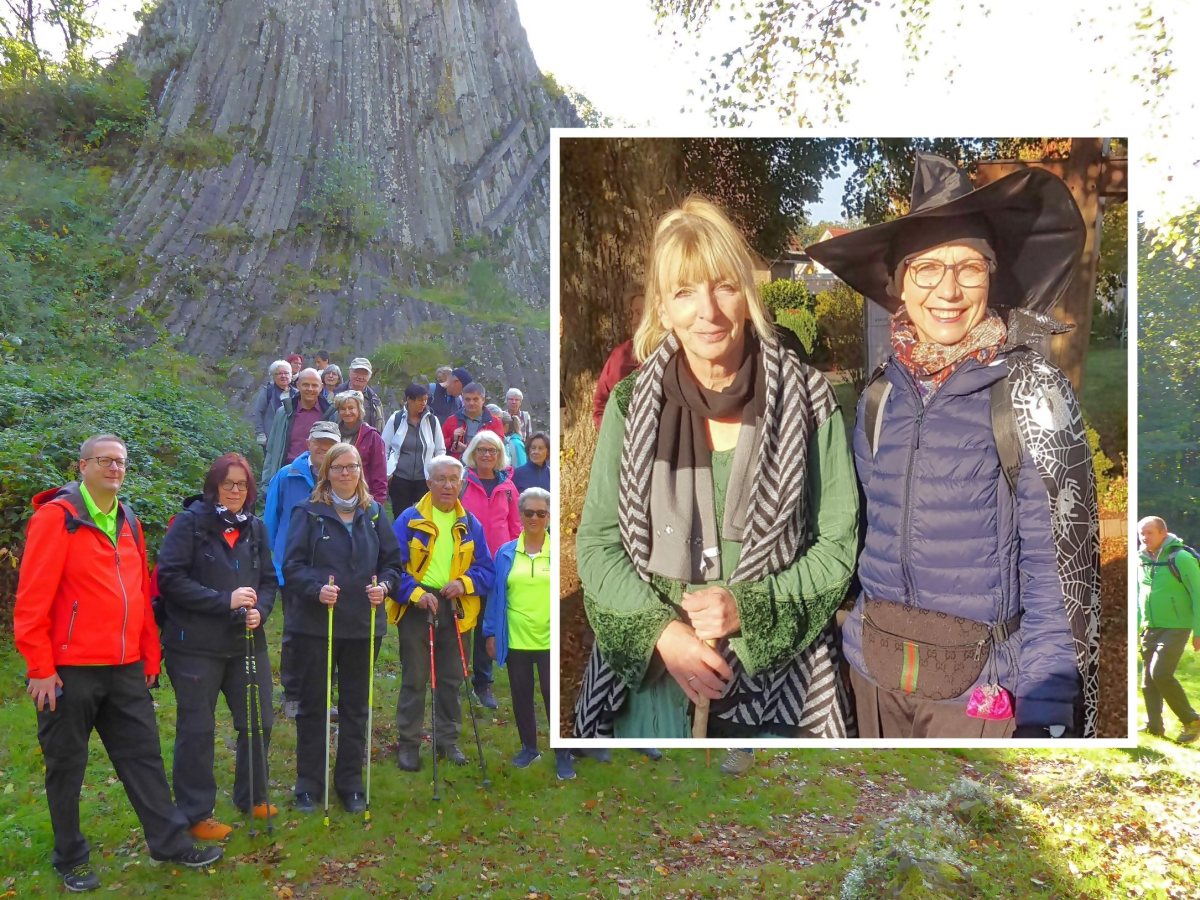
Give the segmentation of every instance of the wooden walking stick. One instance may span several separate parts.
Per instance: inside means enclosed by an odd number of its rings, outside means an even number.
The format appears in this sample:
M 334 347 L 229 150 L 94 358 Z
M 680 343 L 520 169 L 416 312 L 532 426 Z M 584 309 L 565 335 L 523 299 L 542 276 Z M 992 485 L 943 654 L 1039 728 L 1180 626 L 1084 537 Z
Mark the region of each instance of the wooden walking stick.
M 692 734 L 693 738 L 706 738 L 709 718 L 710 702 L 708 697 L 701 695 L 695 704 Z M 711 766 L 711 749 L 706 747 L 705 751 L 706 757 L 706 767 Z M 703 642 L 708 646 L 715 649 L 718 641 L 710 639 Z

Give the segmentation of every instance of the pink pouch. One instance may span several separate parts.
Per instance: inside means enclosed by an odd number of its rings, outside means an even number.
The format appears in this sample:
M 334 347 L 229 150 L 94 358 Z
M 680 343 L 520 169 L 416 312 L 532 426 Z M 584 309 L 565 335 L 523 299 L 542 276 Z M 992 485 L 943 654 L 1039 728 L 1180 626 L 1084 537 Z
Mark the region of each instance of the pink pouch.
M 971 717 L 992 720 L 1002 720 L 1012 718 L 1014 714 L 1012 697 L 1009 691 L 993 682 L 975 687 L 969 699 L 966 708 L 966 714 Z

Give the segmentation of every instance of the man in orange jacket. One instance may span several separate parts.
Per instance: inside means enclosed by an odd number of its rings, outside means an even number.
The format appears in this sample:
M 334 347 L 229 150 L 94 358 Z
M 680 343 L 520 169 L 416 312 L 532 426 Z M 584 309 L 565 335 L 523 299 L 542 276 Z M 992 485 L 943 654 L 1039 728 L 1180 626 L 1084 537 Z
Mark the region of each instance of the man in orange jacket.
M 152 859 L 194 867 L 208 866 L 223 856 L 220 847 L 194 847 L 184 818 L 173 804 L 165 775 L 153 705 L 148 689 L 160 671 L 161 646 L 150 602 L 143 530 L 130 508 L 116 498 L 126 473 L 127 453 L 123 440 L 113 435 L 97 435 L 83 443 L 79 456 L 80 481 L 37 494 L 22 561 L 14 615 L 15 642 L 27 665 L 28 689 L 37 709 L 38 733 L 46 768 L 45 782 L 55 842 L 52 861 L 69 891 L 96 890 L 100 882 L 89 862 L 90 847 L 79 826 L 79 801 L 92 728 L 98 731 L 115 769 L 142 824 Z

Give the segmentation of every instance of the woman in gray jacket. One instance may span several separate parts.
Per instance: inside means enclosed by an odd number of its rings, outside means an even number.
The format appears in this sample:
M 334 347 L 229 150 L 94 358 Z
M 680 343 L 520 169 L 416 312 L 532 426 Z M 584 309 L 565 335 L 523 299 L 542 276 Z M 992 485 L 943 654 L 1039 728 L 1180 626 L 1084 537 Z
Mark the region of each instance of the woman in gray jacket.
M 394 518 L 414 504 L 427 492 L 426 473 L 429 461 L 446 452 L 444 436 L 438 418 L 428 411 L 429 389 L 425 384 L 413 383 L 406 388 L 404 409 L 395 411 L 383 428 L 382 437 L 387 457 L 388 490 Z

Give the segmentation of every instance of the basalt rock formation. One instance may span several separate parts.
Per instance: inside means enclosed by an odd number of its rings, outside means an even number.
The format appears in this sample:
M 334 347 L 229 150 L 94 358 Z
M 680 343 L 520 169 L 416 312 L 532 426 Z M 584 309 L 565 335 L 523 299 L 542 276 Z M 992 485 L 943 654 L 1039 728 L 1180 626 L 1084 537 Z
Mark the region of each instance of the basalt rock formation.
M 150 81 L 159 125 L 118 184 L 122 205 L 115 230 L 144 254 L 138 280 L 121 299 L 135 329 L 168 328 L 194 355 L 231 366 L 233 390 L 246 394 L 263 380 L 267 363 L 287 352 L 330 348 L 337 363 L 362 354 L 374 357 L 378 381 L 395 390 L 442 361 L 468 365 L 491 389 L 520 383 L 535 410 L 548 404 L 549 198 L 549 128 L 579 123 L 573 110 L 537 68 L 512 0 L 164 0 L 122 51 Z

